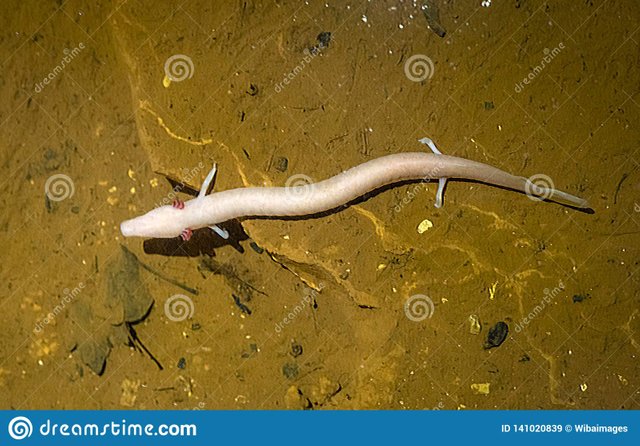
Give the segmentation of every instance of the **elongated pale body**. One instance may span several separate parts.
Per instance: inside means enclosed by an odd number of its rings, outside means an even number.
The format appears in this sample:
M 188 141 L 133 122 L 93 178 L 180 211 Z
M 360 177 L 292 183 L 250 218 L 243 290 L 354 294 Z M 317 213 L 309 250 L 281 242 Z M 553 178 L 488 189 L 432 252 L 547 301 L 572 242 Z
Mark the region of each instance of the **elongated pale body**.
M 586 200 L 555 189 L 537 184 L 527 178 L 513 175 L 486 164 L 462 158 L 440 154 L 431 141 L 425 138 L 422 142 L 429 144 L 436 153 L 402 153 L 385 156 L 361 164 L 323 181 L 317 183 L 285 187 L 253 187 L 232 189 L 205 195 L 215 172 L 215 167 L 203 185 L 203 189 L 198 197 L 185 202 L 183 208 L 179 209 L 169 205 L 156 208 L 139 217 L 124 221 L 121 225 L 121 231 L 124 236 L 170 238 L 179 236 L 187 229 L 195 229 L 212 226 L 236 218 L 261 217 L 283 217 L 312 215 L 337 208 L 383 186 L 408 180 L 440 180 L 436 206 L 441 206 L 445 180 L 449 178 L 467 179 L 498 186 L 526 193 L 530 196 L 558 202 L 579 208 L 589 208 Z

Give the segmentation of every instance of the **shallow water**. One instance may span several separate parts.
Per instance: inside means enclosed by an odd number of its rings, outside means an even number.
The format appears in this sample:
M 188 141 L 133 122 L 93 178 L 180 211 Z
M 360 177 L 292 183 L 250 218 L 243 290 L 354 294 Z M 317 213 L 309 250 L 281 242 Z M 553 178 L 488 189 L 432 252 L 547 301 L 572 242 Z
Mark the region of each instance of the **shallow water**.
M 639 114 L 639 4 L 621 1 L 563 2 L 448 2 L 432 0 L 447 35 L 439 38 L 412 2 L 232 2 L 214 7 L 203 1 L 170 2 L 14 3 L 0 17 L 2 63 L 0 121 L 4 207 L 1 219 L 5 253 L 1 267 L 0 400 L 2 408 L 68 408 L 211 409 L 222 408 L 595 409 L 640 408 L 638 235 L 640 231 Z M 444 153 L 481 161 L 588 199 L 595 212 L 587 213 L 482 184 L 450 180 L 442 209 L 433 208 L 436 185 L 402 184 L 333 214 L 310 219 L 245 221 L 226 224 L 233 237 L 230 244 L 203 230 L 188 242 L 122 239 L 119 222 L 186 194 L 173 192 L 167 177 L 197 189 L 214 162 L 219 166 L 215 190 L 320 180 L 375 157 L 398 152 L 426 150 L 417 140 L 428 135 Z M 500 321 L 508 325 L 508 334 L 491 331 Z

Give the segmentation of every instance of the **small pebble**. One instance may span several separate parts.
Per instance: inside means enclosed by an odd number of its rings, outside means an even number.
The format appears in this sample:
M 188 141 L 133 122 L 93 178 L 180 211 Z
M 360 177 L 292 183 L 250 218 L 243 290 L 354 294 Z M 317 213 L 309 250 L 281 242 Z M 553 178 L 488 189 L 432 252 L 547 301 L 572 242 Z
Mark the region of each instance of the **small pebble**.
M 476 394 L 487 395 L 490 393 L 490 383 L 473 383 L 472 385 L 471 383 L 471 388 Z
M 417 230 L 418 233 L 421 234 L 433 227 L 433 223 L 430 220 L 426 219 L 425 219 L 418 225 Z
M 180 369 L 184 369 L 186 366 L 186 359 L 183 357 L 179 359 L 177 366 Z
M 254 96 L 258 94 L 259 90 L 256 84 L 251 83 L 248 88 L 247 92 L 250 96 Z
M 484 345 L 484 349 L 489 349 L 500 346 L 506 339 L 509 330 L 508 326 L 505 322 L 501 321 L 490 328 L 487 337 L 487 339 Z
M 234 294 L 232 294 L 232 297 L 236 306 L 240 309 L 242 313 L 249 315 L 253 314 L 252 313 L 251 309 L 241 302 L 240 298 Z
M 283 365 L 282 370 L 284 376 L 289 379 L 294 379 L 298 376 L 299 372 L 299 367 L 297 364 L 293 363 L 287 363 Z
M 191 329 L 194 331 L 196 331 L 200 329 L 201 329 L 201 324 L 199 323 L 192 323 Z
M 285 157 L 278 157 L 275 161 L 275 169 L 279 171 L 280 172 L 284 172 L 287 170 L 288 166 L 288 159 Z
M 320 47 L 328 47 L 331 39 L 331 32 L 328 32 L 324 31 L 326 32 L 322 32 L 317 36 L 317 40 L 318 42 Z
M 303 354 L 303 347 L 298 343 L 294 340 L 293 339 L 291 346 L 291 355 L 295 358 Z
M 481 324 L 478 316 L 474 314 L 469 316 L 470 329 L 470 333 L 476 335 L 480 333 L 481 331 Z
M 576 294 L 572 296 L 573 303 L 578 303 L 590 298 L 591 296 L 588 294 Z
M 261 254 L 264 252 L 264 249 L 258 245 L 253 241 L 251 243 L 250 241 L 250 246 L 256 253 Z

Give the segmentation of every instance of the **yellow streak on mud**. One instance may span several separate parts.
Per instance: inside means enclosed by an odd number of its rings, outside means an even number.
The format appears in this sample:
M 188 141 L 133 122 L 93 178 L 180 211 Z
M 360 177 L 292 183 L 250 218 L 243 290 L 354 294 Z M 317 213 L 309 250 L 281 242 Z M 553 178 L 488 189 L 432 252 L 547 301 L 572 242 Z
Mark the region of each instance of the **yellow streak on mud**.
M 153 116 L 156 120 L 159 126 L 164 129 L 167 134 L 171 137 L 178 140 L 192 145 L 201 146 L 207 145 L 212 143 L 214 141 L 211 139 L 206 139 L 194 140 L 178 135 L 169 128 L 164 122 L 163 118 L 158 115 L 151 107 L 147 101 L 141 100 L 139 104 L 139 108 Z

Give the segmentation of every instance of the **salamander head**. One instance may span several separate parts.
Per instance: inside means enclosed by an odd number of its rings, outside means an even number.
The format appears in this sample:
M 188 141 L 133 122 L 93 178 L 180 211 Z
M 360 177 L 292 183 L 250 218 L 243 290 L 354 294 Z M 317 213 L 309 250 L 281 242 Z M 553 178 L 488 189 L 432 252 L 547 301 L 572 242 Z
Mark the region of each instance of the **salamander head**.
M 141 216 L 122 222 L 120 226 L 122 234 L 126 237 L 167 238 L 179 237 L 187 227 L 184 218 L 185 214 L 182 210 L 169 205 L 165 205 L 156 208 Z

